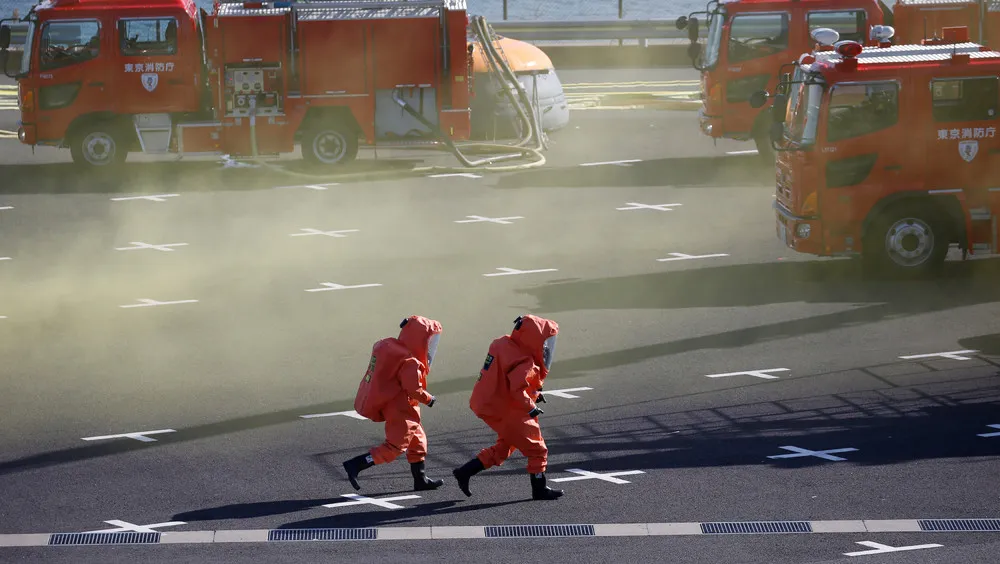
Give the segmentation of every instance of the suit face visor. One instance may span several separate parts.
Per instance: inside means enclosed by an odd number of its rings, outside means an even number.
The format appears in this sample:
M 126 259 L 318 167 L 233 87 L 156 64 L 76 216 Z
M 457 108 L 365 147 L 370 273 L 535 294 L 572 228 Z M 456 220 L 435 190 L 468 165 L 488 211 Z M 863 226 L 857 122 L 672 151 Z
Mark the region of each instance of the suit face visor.
M 545 340 L 543 347 L 543 360 L 546 370 L 550 370 L 554 357 L 556 347 L 557 335 L 554 335 Z
M 439 332 L 438 334 L 432 335 L 429 340 L 428 344 L 427 361 L 429 367 L 432 363 L 436 354 L 441 335 Z

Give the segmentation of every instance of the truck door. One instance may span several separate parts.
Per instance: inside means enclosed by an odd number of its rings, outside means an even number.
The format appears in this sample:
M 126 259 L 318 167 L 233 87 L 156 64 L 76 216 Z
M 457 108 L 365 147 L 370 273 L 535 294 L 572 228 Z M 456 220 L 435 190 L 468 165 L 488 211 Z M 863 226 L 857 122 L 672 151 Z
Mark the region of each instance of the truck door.
M 173 15 L 159 16 L 121 17 L 116 20 L 116 47 L 117 63 L 114 70 L 116 81 L 116 98 L 119 102 L 118 112 L 126 114 L 159 113 L 193 111 L 198 109 L 197 66 L 201 59 L 198 49 L 197 37 L 192 29 L 190 16 L 181 12 Z
M 111 105 L 108 94 L 108 42 L 103 23 L 98 19 L 81 18 L 69 20 L 53 20 L 45 22 L 41 25 L 38 39 L 37 64 L 37 139 L 42 142 L 61 140 L 76 117 L 93 112 L 107 111 Z
M 997 119 L 1000 78 L 993 76 L 936 78 L 931 81 L 930 94 L 931 116 L 930 131 L 925 131 L 926 138 L 934 142 L 928 144 L 929 149 L 926 161 L 928 167 L 927 188 L 933 190 L 964 189 L 967 197 L 973 198 L 979 191 L 985 193 L 987 188 L 995 186 L 998 168 L 1000 140 L 997 136 Z
M 836 249 L 856 248 L 860 243 L 860 226 L 870 210 L 880 199 L 912 181 L 918 164 L 911 161 L 913 148 L 920 145 L 907 138 L 908 130 L 900 110 L 901 98 L 909 91 L 898 78 L 872 81 L 836 83 L 832 86 L 823 109 L 824 115 L 820 134 L 822 158 L 819 171 L 822 189 L 819 198 L 819 206 L 830 230 L 824 237 L 827 246 Z
M 790 48 L 791 12 L 773 12 L 769 13 L 754 13 L 734 14 L 729 25 L 724 62 L 724 132 L 734 134 L 750 134 L 760 110 L 751 108 L 748 99 L 756 91 L 768 89 L 772 92 L 777 83 L 776 68 L 797 58 Z

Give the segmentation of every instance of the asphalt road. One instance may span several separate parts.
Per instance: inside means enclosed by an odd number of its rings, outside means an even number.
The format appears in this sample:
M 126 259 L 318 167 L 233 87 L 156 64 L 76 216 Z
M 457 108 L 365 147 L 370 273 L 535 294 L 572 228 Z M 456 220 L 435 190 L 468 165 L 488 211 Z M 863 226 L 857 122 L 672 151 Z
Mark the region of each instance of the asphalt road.
M 368 181 L 318 187 L 265 169 L 218 170 L 213 163 L 132 163 L 120 180 L 84 178 L 66 164 L 34 165 L 0 140 L 0 259 L 0 395 L 0 560 L 16 562 L 189 562 L 450 561 L 820 563 L 865 559 L 882 562 L 996 562 L 997 532 L 914 532 L 912 520 L 998 518 L 997 458 L 1000 426 L 1000 293 L 996 260 L 952 261 L 940 279 L 902 283 L 866 279 L 851 260 L 823 260 L 791 253 L 774 238 L 772 173 L 739 143 L 713 143 L 698 133 L 692 112 L 573 111 L 571 129 L 554 136 L 546 167 L 517 173 Z M 491 339 L 510 330 L 513 318 L 526 311 L 555 319 L 562 327 L 556 361 L 546 385 L 549 400 L 540 421 L 550 447 L 549 480 L 586 477 L 577 472 L 618 473 L 618 481 L 580 479 L 551 484 L 568 492 L 555 503 L 532 502 L 521 455 L 474 478 L 470 500 L 460 493 L 449 473 L 494 439 L 468 409 L 468 394 Z M 364 472 L 360 493 L 350 487 L 339 464 L 382 440 L 380 425 L 344 415 L 301 417 L 349 410 L 374 340 L 397 332 L 399 319 L 415 313 L 441 320 L 445 331 L 429 385 L 439 402 L 422 413 L 430 441 L 428 473 L 446 478 L 445 488 L 413 498 L 404 460 Z M 128 527 L 115 520 L 167 532 L 218 531 L 215 543 L 112 547 L 10 547 L 22 534 L 94 531 Z M 347 527 L 395 528 L 400 541 L 260 542 L 219 541 L 225 532 Z M 650 524 L 612 538 L 460 539 L 485 525 Z M 810 534 L 700 534 L 681 524 L 734 521 L 810 521 Z M 399 510 L 363 505 L 328 507 L 355 493 L 396 503 Z M 469 527 L 433 540 L 408 540 L 441 527 Z M 913 550 L 870 555 L 864 541 Z M 152 440 L 87 438 L 147 431 Z M 143 299 L 181 303 L 128 309 Z M 309 292 L 328 284 L 376 286 Z M 954 358 L 900 358 L 959 351 Z M 797 448 L 827 454 L 786 458 Z M 504 268 L 540 272 L 494 276 Z M 626 82 L 618 76 L 576 82 Z M 459 223 L 473 216 L 507 220 Z

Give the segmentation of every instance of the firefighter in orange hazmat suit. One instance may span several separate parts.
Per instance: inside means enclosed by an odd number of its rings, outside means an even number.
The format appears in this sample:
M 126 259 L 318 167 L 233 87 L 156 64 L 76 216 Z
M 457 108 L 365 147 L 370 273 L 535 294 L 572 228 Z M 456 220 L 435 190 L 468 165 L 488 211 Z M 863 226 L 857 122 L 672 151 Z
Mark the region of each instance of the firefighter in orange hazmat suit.
M 356 478 L 360 472 L 375 465 L 394 461 L 405 449 L 416 491 L 433 490 L 443 485 L 443 480 L 429 480 L 425 474 L 425 460 L 427 453 L 427 439 L 421 424 L 419 404 L 433 406 L 436 398 L 427 392 L 426 378 L 434 359 L 442 330 L 441 323 L 421 316 L 411 316 L 400 323 L 399 338 L 384 338 L 374 344 L 369 364 L 357 392 L 354 407 L 359 414 L 375 422 L 385 422 L 385 442 L 366 453 L 349 460 L 343 464 L 352 485 L 356 490 L 361 490 Z
M 516 318 L 513 333 L 497 338 L 491 343 L 483 367 L 470 397 L 470 409 L 499 435 L 496 444 L 479 452 L 477 456 L 453 472 L 463 493 L 470 497 L 469 483 L 472 476 L 488 468 L 500 465 L 517 449 L 528 459 L 527 468 L 531 478 L 532 498 L 536 500 L 553 500 L 563 495 L 563 490 L 554 490 L 546 486 L 545 474 L 548 452 L 537 419 L 543 411 L 537 407 L 536 402 L 546 402 L 540 392 L 553 360 L 559 325 L 554 321 L 531 315 Z

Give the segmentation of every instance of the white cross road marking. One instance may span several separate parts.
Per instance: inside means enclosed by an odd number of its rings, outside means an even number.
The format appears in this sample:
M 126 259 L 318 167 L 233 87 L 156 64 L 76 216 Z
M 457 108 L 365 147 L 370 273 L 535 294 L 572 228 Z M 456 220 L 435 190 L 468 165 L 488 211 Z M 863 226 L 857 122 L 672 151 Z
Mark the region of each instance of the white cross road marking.
M 577 469 L 569 469 L 566 471 L 581 475 L 575 477 L 561 478 L 551 480 L 554 482 L 564 482 L 582 480 L 596 479 L 617 484 L 629 484 L 629 481 L 616 478 L 616 476 L 644 474 L 644 471 L 632 471 L 614 472 L 603 474 Z
M 992 437 L 996 437 L 1000 436 L 1000 431 L 995 433 L 991 433 L 979 434 L 976 436 L 987 438 Z M 1000 430 L 1000 424 L 989 424 L 988 427 Z
M 367 418 L 359 414 L 354 410 L 349 411 L 333 412 L 329 413 L 313 414 L 300 416 L 300 418 L 305 418 L 307 419 L 312 418 L 329 417 L 333 416 L 342 415 L 353 418 L 363 420 L 367 420 Z
M 465 216 L 470 219 L 453 221 L 456 223 L 465 223 L 488 222 L 500 224 L 511 224 L 513 220 L 525 218 L 522 216 L 516 216 L 496 218 L 492 218 L 475 215 Z
M 420 495 L 408 495 L 376 499 L 355 494 L 343 494 L 341 497 L 349 498 L 355 501 L 333 503 L 324 505 L 321 507 L 331 508 L 370 504 L 378 506 L 387 509 L 402 509 L 405 507 L 390 502 L 395 501 L 420 498 Z
M 641 162 L 641 159 L 631 159 L 627 160 L 610 161 L 602 162 L 585 163 L 578 165 L 582 167 L 598 166 L 605 165 L 628 166 L 632 163 Z
M 668 258 L 656 259 L 660 262 L 665 262 L 681 260 L 698 259 L 707 258 L 726 257 L 730 255 L 726 254 L 713 254 L 696 256 L 692 255 L 688 255 L 683 253 L 669 253 L 673 258 Z
M 138 304 L 124 305 L 118 306 L 121 308 L 127 308 L 150 307 L 166 305 L 171 305 L 191 303 L 197 303 L 199 300 L 184 300 L 161 302 L 150 299 L 139 299 L 136 301 L 143 302 Z
M 768 369 L 745 371 L 719 374 L 707 375 L 708 378 L 715 378 L 728 377 L 742 375 L 757 377 L 763 379 L 778 379 L 779 377 L 767 373 L 771 372 L 785 372 L 791 370 L 786 368 L 775 368 L 771 369 Z
M 846 448 L 818 451 L 814 451 L 793 446 L 782 446 L 781 449 L 792 451 L 794 454 L 772 455 L 767 458 L 774 459 L 795 458 L 802 457 L 813 456 L 832 461 L 845 461 L 846 459 L 841 457 L 833 456 L 829 453 L 839 453 L 856 451 L 859 449 L 851 448 Z
M 179 197 L 179 194 L 162 194 L 160 195 L 139 196 L 133 197 L 127 197 L 111 198 L 111 201 L 145 200 L 157 202 L 163 202 L 167 200 L 164 198 Z
M 322 235 L 337 238 L 343 238 L 347 236 L 343 233 L 352 233 L 360 231 L 356 229 L 333 231 L 324 231 L 311 228 L 301 228 L 302 233 L 290 234 L 290 236 L 299 236 Z
M 545 396 L 552 396 L 570 399 L 575 399 L 581 397 L 568 392 L 588 391 L 593 390 L 593 388 L 587 387 L 578 387 L 580 388 L 575 388 L 556 390 L 543 390 L 541 393 Z
M 290 186 L 284 186 L 276 188 L 278 189 L 287 189 L 302 188 L 320 191 L 326 190 L 330 187 L 339 185 L 339 183 L 328 183 L 326 184 L 298 185 Z
M 111 529 L 107 529 L 89 532 L 96 533 L 125 532 L 123 531 L 149 533 L 160 532 L 153 529 L 157 528 L 184 525 L 188 523 L 177 521 L 151 524 L 147 525 L 138 525 L 119 520 L 108 520 L 104 523 L 117 526 L 119 528 Z
M 159 430 L 131 433 L 127 433 L 112 435 L 81 438 L 82 440 L 89 441 L 122 438 L 129 438 L 143 442 L 156 442 L 156 440 L 145 435 L 169 433 L 177 432 L 172 429 L 165 429 L 163 430 Z
M 477 174 L 469 173 L 451 173 L 449 174 L 440 174 L 430 175 L 427 177 L 432 178 L 459 177 L 474 178 L 472 179 L 482 178 L 482 176 Z
M 972 358 L 960 355 L 975 353 L 979 351 L 973 350 L 962 350 L 960 351 L 956 351 L 937 353 L 916 355 L 902 356 L 898 357 L 901 359 L 910 360 L 925 358 L 939 357 L 957 360 L 972 360 Z
M 379 287 L 383 285 L 379 284 L 371 284 L 349 285 L 343 285 L 335 283 L 323 282 L 321 284 L 322 288 L 306 289 L 305 292 L 314 292 L 329 291 L 360 288 Z
M 121 251 L 144 249 L 154 249 L 159 251 L 170 252 L 174 252 L 174 249 L 170 247 L 187 246 L 187 243 L 166 244 L 160 245 L 156 245 L 139 242 L 130 242 L 130 244 L 135 246 L 130 247 L 116 248 L 116 250 Z
M 679 203 L 671 204 L 664 204 L 650 205 L 638 203 L 628 202 L 626 207 L 622 207 L 616 208 L 616 210 L 623 211 L 629 210 L 650 209 L 661 211 L 673 211 L 673 207 L 684 205 Z
M 502 272 L 497 273 L 483 274 L 484 277 L 490 277 L 514 275 L 548 272 L 554 272 L 558 269 L 548 269 L 526 270 L 520 270 L 504 267 L 496 268 Z
M 842 554 L 846 556 L 860 556 L 896 552 L 933 548 L 941 547 L 944 545 L 936 544 L 915 545 L 904 547 L 893 547 L 870 541 L 859 541 L 855 544 L 871 547 L 875 550 L 871 550 L 845 553 Z

